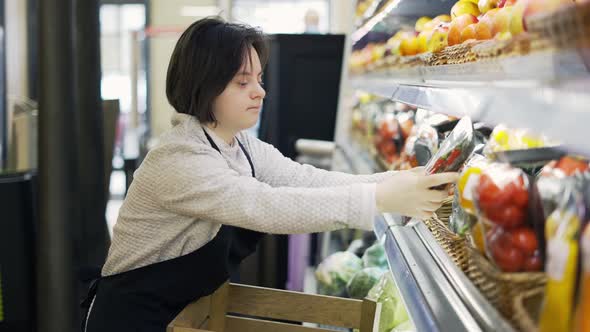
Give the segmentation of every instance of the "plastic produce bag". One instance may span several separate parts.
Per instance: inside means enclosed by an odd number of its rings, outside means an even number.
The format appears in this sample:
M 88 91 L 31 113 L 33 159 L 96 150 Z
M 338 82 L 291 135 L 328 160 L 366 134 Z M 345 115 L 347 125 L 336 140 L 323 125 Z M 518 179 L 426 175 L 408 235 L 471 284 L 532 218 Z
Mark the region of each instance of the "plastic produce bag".
M 438 138 L 438 134 L 435 128 L 429 125 L 422 125 L 418 129 L 413 149 L 413 154 L 417 164 L 413 167 L 421 166 L 425 166 L 432 157 L 438 150 L 439 141 Z
M 368 267 L 370 268 L 365 268 L 356 273 L 348 283 L 347 286 L 347 290 L 349 297 L 357 299 L 362 299 L 366 297 L 368 293 L 379 280 L 386 270 L 378 267 Z
M 552 162 L 546 165 L 539 176 L 537 182 L 538 189 L 541 196 L 544 214 L 546 218 L 556 209 L 559 202 L 564 193 L 566 181 L 564 181 L 565 178 L 578 175 L 589 172 L 589 166 L 586 160 L 570 156 L 566 156 L 557 161 Z
M 526 129 L 514 129 L 508 128 L 504 125 L 501 124 L 495 127 L 484 150 L 485 156 L 492 157 L 495 152 L 528 149 L 539 148 L 547 146 L 555 145 L 555 143 L 549 141 L 545 136 L 537 135 Z
M 374 139 L 374 144 L 376 149 L 384 160 L 385 159 L 388 164 L 391 164 L 397 160 L 403 143 L 402 129 L 397 118 L 393 112 L 386 112 L 378 119 L 378 132 Z
M 377 241 L 370 247 L 366 250 L 362 257 L 364 267 L 378 267 L 382 269 L 388 269 L 388 264 L 387 259 L 383 245 Z
M 367 297 L 382 304 L 379 325 L 379 332 L 388 332 L 410 320 L 405 306 L 390 272 L 384 273 L 379 281 L 368 293 Z
M 538 212 L 536 191 L 532 188 L 528 177 L 522 170 L 510 167 L 509 165 L 496 163 L 486 167 L 481 174 L 477 185 L 474 189 L 474 194 L 478 215 L 483 223 L 485 231 L 485 246 L 488 257 L 504 272 L 536 271 L 542 270 L 543 264 L 543 257 L 542 253 L 544 241 L 542 230 L 535 232 L 535 227 L 542 227 L 542 213 Z
M 318 280 L 319 292 L 322 294 L 334 296 L 344 296 L 346 292 L 346 286 L 355 274 L 363 268 L 361 259 L 352 253 L 348 252 L 338 252 L 329 256 L 323 261 L 319 265 L 315 272 L 316 278 Z
M 456 234 L 461 236 L 465 236 L 477 221 L 477 216 L 467 213 L 459 203 L 459 191 L 455 190 L 454 196 L 452 204 L 452 212 L 449 221 L 449 228 Z
M 547 281 L 545 292 L 545 300 L 541 311 L 539 323 L 539 332 L 554 331 L 568 331 L 572 329 L 572 319 L 575 287 L 578 263 L 579 247 L 578 238 L 585 213 L 582 192 L 584 182 L 567 179 L 565 192 L 557 208 L 547 219 L 545 229 L 547 240 L 547 263 L 546 267 Z
M 457 124 L 453 130 L 441 145 L 438 151 L 430 160 L 426 166 L 426 171 L 430 174 L 453 171 L 458 171 L 460 168 L 471 155 L 475 147 L 474 142 L 473 125 L 469 117 L 463 117 Z
M 460 175 L 454 195 L 452 206 L 452 213 L 450 219 L 450 229 L 457 234 L 463 236 L 470 230 L 477 221 L 476 212 L 473 195 L 474 188 L 478 183 L 482 171 L 489 163 L 486 158 L 475 153 L 467 162 L 463 170 Z

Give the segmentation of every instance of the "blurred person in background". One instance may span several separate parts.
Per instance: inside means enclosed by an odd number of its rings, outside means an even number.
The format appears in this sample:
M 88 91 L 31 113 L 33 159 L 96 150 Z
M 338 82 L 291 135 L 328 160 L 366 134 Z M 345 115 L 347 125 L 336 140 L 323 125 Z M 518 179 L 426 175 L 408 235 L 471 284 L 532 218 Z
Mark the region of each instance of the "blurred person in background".
M 306 11 L 304 18 L 305 29 L 304 32 L 307 33 L 319 33 L 319 16 L 318 12 L 314 9 L 310 9 Z

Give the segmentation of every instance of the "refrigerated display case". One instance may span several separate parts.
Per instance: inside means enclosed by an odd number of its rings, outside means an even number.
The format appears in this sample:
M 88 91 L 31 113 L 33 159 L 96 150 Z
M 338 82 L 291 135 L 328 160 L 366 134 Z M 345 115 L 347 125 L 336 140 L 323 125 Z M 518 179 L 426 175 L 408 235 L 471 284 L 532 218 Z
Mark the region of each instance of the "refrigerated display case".
M 551 139 L 552 159 L 567 153 L 590 157 L 587 129 L 590 118 L 590 3 L 586 1 L 471 1 L 391 0 L 382 2 L 371 17 L 357 17 L 357 24 L 349 42 L 349 67 L 344 77 L 332 169 L 362 174 L 400 168 L 401 163 L 384 160 L 370 132 L 380 130 L 376 127 L 367 130 L 361 115 L 375 118 L 368 109 L 379 103 L 384 113 L 383 101 L 390 101 L 394 108 L 412 108 L 417 112 L 432 111 L 455 119 L 469 117 L 479 126 L 488 126 L 488 133 L 499 123 L 514 128 L 526 128 L 532 132 Z M 402 216 L 384 214 L 375 220 L 375 235 L 383 241 L 390 268 L 417 331 L 526 331 L 538 329 L 538 313 L 526 312 L 527 301 L 533 297 L 537 303 L 543 299 L 546 276 L 544 272 L 531 272 L 530 289 L 514 287 L 504 298 L 511 301 L 501 303 L 491 294 L 501 292 L 509 286 L 514 274 L 503 273 L 493 262 L 480 262 L 465 251 L 460 253 L 469 257 L 457 257 L 437 230 L 453 235 L 446 225 L 416 220 L 406 226 Z M 449 30 L 460 23 L 452 22 L 466 13 L 476 18 L 471 24 L 488 24 L 497 33 L 493 36 L 449 44 Z M 424 28 L 414 23 L 424 16 L 440 18 L 437 27 L 443 45 L 431 45 L 424 50 L 412 50 L 412 43 L 417 42 Z M 494 275 L 498 283 L 497 290 L 478 279 L 476 273 Z M 502 27 L 502 18 L 524 24 L 525 30 L 506 27 Z M 397 31 L 411 31 L 401 39 L 394 40 Z M 486 2 L 500 8 L 495 9 L 485 8 Z M 359 98 L 359 91 L 372 96 Z M 364 1 L 363 8 L 369 6 L 371 1 Z M 365 135 L 359 139 L 359 128 Z M 470 268 L 480 263 L 484 267 Z

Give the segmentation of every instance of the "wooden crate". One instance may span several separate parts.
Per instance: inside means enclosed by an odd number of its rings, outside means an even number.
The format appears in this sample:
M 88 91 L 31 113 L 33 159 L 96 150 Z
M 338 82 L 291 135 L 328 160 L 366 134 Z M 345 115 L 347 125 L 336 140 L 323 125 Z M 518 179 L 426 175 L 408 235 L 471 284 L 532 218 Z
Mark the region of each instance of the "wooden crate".
M 168 325 L 167 332 L 266 332 L 274 331 L 295 332 L 324 332 L 328 329 L 299 325 L 298 322 L 306 322 L 332 326 L 360 329 L 360 332 L 370 332 L 377 331 L 380 308 L 380 304 L 368 299 L 362 300 L 349 299 L 273 289 L 228 283 L 224 283 L 215 293 L 190 304 Z M 294 322 L 290 323 L 279 322 L 276 320 Z

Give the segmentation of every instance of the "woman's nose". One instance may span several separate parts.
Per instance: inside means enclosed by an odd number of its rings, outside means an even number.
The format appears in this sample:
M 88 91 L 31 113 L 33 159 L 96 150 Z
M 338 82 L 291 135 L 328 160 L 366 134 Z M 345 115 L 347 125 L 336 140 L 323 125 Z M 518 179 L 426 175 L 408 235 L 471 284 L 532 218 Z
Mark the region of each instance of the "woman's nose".
M 259 98 L 264 99 L 266 92 L 260 83 L 258 83 L 252 94 L 252 99 Z

